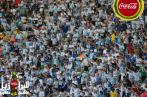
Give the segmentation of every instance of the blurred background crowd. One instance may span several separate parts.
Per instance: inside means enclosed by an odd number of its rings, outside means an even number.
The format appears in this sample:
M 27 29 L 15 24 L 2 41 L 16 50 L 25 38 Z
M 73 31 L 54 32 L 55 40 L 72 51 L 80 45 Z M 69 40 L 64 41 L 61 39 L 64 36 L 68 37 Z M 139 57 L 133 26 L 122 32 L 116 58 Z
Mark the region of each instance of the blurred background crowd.
M 23 82 L 28 81 L 30 82 L 30 88 L 28 89 L 29 95 L 20 95 L 20 97 L 147 97 L 147 22 L 147 8 L 144 9 L 144 12 L 141 17 L 136 20 L 127 22 L 116 18 L 112 8 L 113 0 L 0 0 L 0 71 L 0 81 L 8 82 L 12 71 L 16 71 L 20 76 L 19 81 Z M 12 97 L 9 95 L 0 95 L 2 97 Z

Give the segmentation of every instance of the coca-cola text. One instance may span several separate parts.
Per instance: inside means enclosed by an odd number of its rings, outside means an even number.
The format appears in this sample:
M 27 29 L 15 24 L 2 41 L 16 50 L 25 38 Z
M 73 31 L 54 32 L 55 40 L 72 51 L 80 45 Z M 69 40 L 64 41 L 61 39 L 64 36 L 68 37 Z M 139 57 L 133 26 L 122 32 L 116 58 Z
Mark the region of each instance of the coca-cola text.
M 137 3 L 132 3 L 128 4 L 120 3 L 119 5 L 119 9 L 136 9 L 137 7 Z

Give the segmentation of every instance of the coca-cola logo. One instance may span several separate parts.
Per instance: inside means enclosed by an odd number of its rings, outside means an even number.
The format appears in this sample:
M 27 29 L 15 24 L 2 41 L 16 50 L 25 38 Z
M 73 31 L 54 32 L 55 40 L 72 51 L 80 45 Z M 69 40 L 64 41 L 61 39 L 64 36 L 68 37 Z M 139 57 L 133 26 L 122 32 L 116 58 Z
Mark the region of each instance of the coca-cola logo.
M 11 85 L 16 86 L 18 85 L 17 82 L 12 82 Z
M 142 0 L 114 0 L 113 8 L 114 12 L 116 15 L 118 17 L 123 20 L 132 20 L 136 19 L 140 16 L 141 16 L 142 13 L 144 8 L 144 1 Z
M 128 4 L 122 3 L 119 5 L 119 9 L 136 9 L 137 7 L 137 3 L 132 3 Z
M 18 84 L 16 80 L 12 80 L 10 84 L 12 85 L 10 86 L 17 86 Z

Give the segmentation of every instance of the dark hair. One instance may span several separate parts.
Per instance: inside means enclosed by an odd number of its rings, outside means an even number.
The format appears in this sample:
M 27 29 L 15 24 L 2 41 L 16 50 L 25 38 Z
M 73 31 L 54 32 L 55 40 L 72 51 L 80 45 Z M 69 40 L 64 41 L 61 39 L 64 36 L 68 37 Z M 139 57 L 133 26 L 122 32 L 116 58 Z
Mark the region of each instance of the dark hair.
M 112 86 L 111 91 L 115 91 L 115 90 Z
M 102 90 L 101 92 L 100 90 L 100 94 L 103 94 Z

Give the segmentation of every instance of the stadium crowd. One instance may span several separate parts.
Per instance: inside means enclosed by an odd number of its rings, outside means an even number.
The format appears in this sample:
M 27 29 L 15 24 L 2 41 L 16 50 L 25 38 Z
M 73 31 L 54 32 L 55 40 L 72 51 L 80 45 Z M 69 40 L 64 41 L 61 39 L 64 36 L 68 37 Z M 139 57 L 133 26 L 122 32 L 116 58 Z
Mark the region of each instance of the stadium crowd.
M 20 81 L 30 81 L 29 95 L 22 95 L 19 97 L 140 97 L 147 97 L 147 96 L 139 96 L 145 94 L 147 87 L 147 13 L 146 9 L 141 17 L 134 21 L 126 22 L 116 18 L 112 8 L 113 0 L 31 0 L 33 1 L 23 0 L 17 5 L 12 2 L 4 0 L 1 4 L 0 9 L 0 71 L 1 75 L 0 80 L 8 82 L 12 71 L 15 71 L 20 74 Z M 5 97 L 12 97 L 8 95 L 2 95 Z

